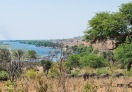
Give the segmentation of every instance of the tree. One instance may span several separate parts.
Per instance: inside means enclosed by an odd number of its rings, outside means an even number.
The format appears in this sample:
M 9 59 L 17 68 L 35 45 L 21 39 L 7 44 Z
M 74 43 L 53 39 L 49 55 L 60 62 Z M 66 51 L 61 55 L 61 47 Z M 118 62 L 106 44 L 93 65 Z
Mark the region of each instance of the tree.
M 103 58 L 104 57 L 97 56 L 93 54 L 90 55 L 86 56 L 85 56 L 80 59 L 80 63 L 81 67 L 85 67 L 88 66 L 92 68 L 99 68 L 107 66 L 108 61 Z
M 44 73 L 45 71 L 47 76 L 48 72 L 52 65 L 52 62 L 50 61 L 41 60 L 41 64 L 44 70 Z
M 132 2 L 129 2 L 129 3 L 123 4 L 120 6 L 119 10 L 120 10 L 121 13 L 124 15 L 125 20 L 127 21 L 129 25 L 131 25 L 131 28 L 132 28 Z M 131 29 L 132 30 L 132 29 Z
M 132 63 L 132 43 L 130 44 L 123 43 L 125 44 L 121 44 L 118 48 L 115 49 L 115 54 L 114 55 L 117 61 L 122 62 L 120 63 L 124 66 L 127 65 L 127 71 L 130 71 Z
M 32 59 L 36 59 L 37 57 L 37 53 L 33 50 L 29 50 L 28 53 L 28 55 L 30 59 L 31 62 Z
M 103 12 L 99 12 L 101 13 L 96 13 L 96 14 L 89 22 L 89 26 L 88 30 L 85 31 L 85 39 L 88 40 L 92 40 L 94 42 L 98 40 L 99 41 L 110 39 L 115 39 L 120 41 L 120 39 L 121 41 L 120 36 L 123 36 L 123 33 L 127 33 L 126 32 L 127 27 L 123 18 L 121 14 L 119 13 L 115 13 Z
M 0 48 L 0 59 L 1 67 L 4 67 L 5 68 L 7 63 L 10 62 L 11 62 L 11 54 L 9 50 L 4 48 Z
M 120 8 L 120 11 L 118 12 L 112 13 L 108 12 L 104 12 L 96 13 L 96 15 L 90 20 L 89 21 L 89 26 L 87 30 L 85 32 L 85 39 L 91 41 L 91 42 L 100 41 L 104 41 L 110 39 L 116 40 L 117 44 L 124 43 L 127 36 L 132 36 L 132 32 L 131 28 L 132 28 L 131 26 L 128 25 L 130 25 L 132 21 L 131 22 L 132 16 L 132 3 L 127 3 L 129 4 L 122 4 Z
M 20 70 L 21 64 L 20 65 L 21 62 L 21 58 L 23 57 L 24 53 L 24 51 L 23 51 L 19 49 L 14 51 L 13 50 L 13 54 L 18 60 L 18 66 Z
M 0 59 L 1 63 L 0 61 L 1 64 L 0 64 L 2 68 L 8 72 L 9 76 L 9 79 L 12 83 L 15 79 L 15 77 L 16 79 L 19 73 L 19 71 L 18 62 L 14 61 L 12 61 L 12 52 L 10 50 L 6 49 L 1 49 L 0 47 Z

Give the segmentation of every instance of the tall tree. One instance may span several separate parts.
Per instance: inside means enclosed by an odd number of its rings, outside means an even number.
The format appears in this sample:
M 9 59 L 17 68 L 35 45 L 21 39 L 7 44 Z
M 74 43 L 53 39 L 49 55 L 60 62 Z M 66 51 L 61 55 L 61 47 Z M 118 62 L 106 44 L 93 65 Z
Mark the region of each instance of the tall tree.
M 96 13 L 96 14 L 89 22 L 89 26 L 87 30 L 85 32 L 85 39 L 88 40 L 93 41 L 91 42 L 100 41 L 104 41 L 110 39 L 116 40 L 117 43 L 124 43 L 126 39 L 127 36 L 131 37 L 132 36 L 132 32 L 130 24 L 131 24 L 132 14 L 132 3 L 127 3 L 129 4 L 122 4 L 120 8 L 120 11 L 118 12 L 112 13 L 108 12 L 104 12 Z

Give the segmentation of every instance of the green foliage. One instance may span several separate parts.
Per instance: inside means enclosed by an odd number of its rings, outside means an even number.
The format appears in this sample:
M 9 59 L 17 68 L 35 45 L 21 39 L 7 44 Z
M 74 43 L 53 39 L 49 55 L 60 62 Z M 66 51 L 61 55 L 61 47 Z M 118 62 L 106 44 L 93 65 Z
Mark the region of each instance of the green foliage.
M 131 3 L 122 4 L 120 8 L 118 9 L 121 11 L 112 13 L 108 12 L 102 12 L 96 13 L 96 14 L 89 22 L 89 26 L 87 30 L 85 32 L 85 39 L 88 40 L 92 41 L 93 42 L 98 41 L 102 41 L 110 39 L 114 39 L 115 40 L 119 43 L 124 43 L 127 36 L 131 36 L 132 34 L 132 30 L 131 32 L 132 28 L 132 3 L 130 2 Z
M 74 70 L 76 71 L 73 71 L 71 75 L 75 77 L 76 76 L 81 73 L 80 72 L 79 70 Z
M 75 68 L 80 66 L 79 60 L 80 62 L 80 56 L 76 54 L 71 54 L 73 55 L 70 55 L 67 62 L 66 61 L 66 66 L 71 69 L 71 68 Z
M 80 57 L 87 56 L 91 53 L 87 52 L 83 52 L 78 55 L 82 56 Z
M 37 55 L 37 53 L 33 50 L 29 50 L 28 52 L 28 56 L 32 59 L 36 59 Z
M 94 49 L 92 53 L 94 54 L 98 54 L 99 52 L 99 50 L 95 49 L 95 51 Z
M 122 44 L 116 49 L 114 54 L 115 58 L 117 61 L 121 62 L 122 65 L 125 65 L 129 63 L 130 62 L 132 62 L 132 43 L 130 44 L 124 44 L 126 43 Z
M 88 66 L 92 68 L 99 68 L 107 66 L 108 61 L 103 58 L 104 57 L 97 56 L 93 54 L 90 54 L 90 55 L 82 57 L 80 60 L 81 67 L 85 67 Z
M 114 55 L 112 51 L 109 51 L 105 52 L 101 52 L 100 54 L 101 56 L 109 61 L 114 61 Z
M 27 70 L 25 74 L 25 78 L 26 77 L 30 79 L 34 79 L 37 78 L 37 74 L 38 75 L 36 71 L 32 69 L 31 70 Z
M 84 87 L 84 91 L 82 92 L 97 92 L 97 88 L 98 89 L 96 85 L 95 84 L 91 84 L 87 82 Z
M 30 44 L 38 46 L 51 47 L 59 47 L 61 45 L 59 43 L 55 43 L 50 41 L 41 40 L 37 41 L 39 40 L 22 40 L 24 41 L 19 41 L 21 42 L 19 43 Z
M 41 64 L 44 70 L 44 71 L 48 71 L 51 67 L 52 66 L 52 62 L 50 61 L 41 60 Z
M 5 85 L 6 87 L 6 91 L 9 92 L 17 92 L 14 90 L 17 86 L 17 84 L 15 82 L 7 81 Z
M 13 54 L 17 59 L 18 57 L 18 60 L 20 60 L 24 54 L 24 51 L 20 49 L 16 50 L 15 51 L 14 49 Z
M 11 60 L 11 54 L 9 50 L 5 48 L 0 48 L 0 62 L 10 62 Z
M 58 75 L 57 66 L 53 64 L 52 65 L 52 66 L 48 74 L 49 77 L 58 77 Z
M 7 72 L 5 71 L 0 71 L 0 80 L 6 79 L 7 78 L 8 80 L 8 76 L 9 76 Z
M 132 2 L 128 2 L 130 3 L 122 4 L 119 9 L 121 13 L 125 16 L 125 20 L 127 20 L 129 24 L 131 24 L 132 26 Z
M 108 67 L 104 67 L 96 69 L 96 74 L 98 75 L 102 74 L 106 74 L 106 73 L 110 74 L 110 71 Z
M 77 51 L 78 46 L 77 45 L 73 45 L 75 46 L 72 46 L 73 51 Z
M 127 36 L 126 39 L 126 43 L 130 44 L 132 41 L 132 36 Z
M 81 45 L 79 46 L 76 45 L 72 46 L 73 51 L 80 54 L 80 53 L 84 52 L 88 52 L 89 53 L 93 51 L 93 50 L 92 46 L 87 46 Z

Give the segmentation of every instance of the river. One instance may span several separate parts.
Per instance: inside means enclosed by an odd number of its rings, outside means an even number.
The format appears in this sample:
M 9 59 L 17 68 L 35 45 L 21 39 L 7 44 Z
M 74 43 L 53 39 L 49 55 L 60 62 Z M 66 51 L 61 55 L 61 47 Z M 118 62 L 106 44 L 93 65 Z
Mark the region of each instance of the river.
M 49 47 L 40 47 L 33 45 L 25 44 L 14 41 L 5 41 L 2 43 L 7 44 L 9 44 L 9 49 L 14 50 L 20 49 L 25 51 L 32 50 L 36 51 L 36 53 L 40 56 L 48 56 L 49 55 L 49 51 L 52 52 L 56 51 L 55 50 L 55 48 Z M 60 54 L 59 52 L 57 56 L 60 56 Z M 60 51 L 60 49 L 56 49 L 59 51 Z

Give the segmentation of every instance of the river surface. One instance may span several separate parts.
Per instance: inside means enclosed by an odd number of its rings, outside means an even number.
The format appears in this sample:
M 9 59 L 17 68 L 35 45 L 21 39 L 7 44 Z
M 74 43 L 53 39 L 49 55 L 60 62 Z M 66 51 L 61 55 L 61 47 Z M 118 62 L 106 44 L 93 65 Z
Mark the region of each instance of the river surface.
M 25 44 L 17 42 L 7 41 L 8 42 L 4 41 L 3 43 L 5 44 L 9 44 L 10 45 L 9 48 L 10 49 L 12 50 L 21 49 L 25 51 L 32 50 L 36 51 L 36 53 L 40 56 L 45 56 L 49 55 L 49 51 L 52 52 L 56 51 L 55 50 L 55 48 L 49 47 L 40 47 L 33 45 Z M 61 53 L 58 53 L 58 57 L 60 54 Z M 56 49 L 59 50 L 60 52 L 60 49 Z

